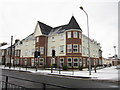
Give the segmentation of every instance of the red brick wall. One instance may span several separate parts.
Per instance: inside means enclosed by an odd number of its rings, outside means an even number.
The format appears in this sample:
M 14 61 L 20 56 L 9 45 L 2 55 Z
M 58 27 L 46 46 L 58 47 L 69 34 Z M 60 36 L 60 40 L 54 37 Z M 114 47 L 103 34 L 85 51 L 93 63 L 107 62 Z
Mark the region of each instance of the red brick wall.
M 71 55 L 75 56 L 76 55 L 80 55 L 81 57 L 82 53 L 79 53 L 79 45 L 82 45 L 82 38 L 79 38 L 79 33 L 82 33 L 80 31 L 76 31 L 78 32 L 78 38 L 73 38 L 73 32 L 75 31 L 68 31 L 69 32 L 71 32 L 71 38 L 67 38 L 68 36 L 67 37 L 67 32 L 66 33 L 66 52 L 67 52 L 67 44 L 73 44 L 71 45 L 76 44 L 78 44 L 78 53 L 73 53 L 73 52 L 72 50 L 72 53 L 66 53 L 66 56 L 67 55 Z M 73 50 L 73 46 L 72 49 Z

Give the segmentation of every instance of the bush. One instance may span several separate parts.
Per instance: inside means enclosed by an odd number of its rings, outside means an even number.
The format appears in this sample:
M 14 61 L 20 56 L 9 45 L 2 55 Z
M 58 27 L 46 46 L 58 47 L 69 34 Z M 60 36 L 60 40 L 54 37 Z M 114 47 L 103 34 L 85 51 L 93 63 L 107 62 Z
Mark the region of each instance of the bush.
M 82 71 L 83 70 L 83 66 L 79 66 L 79 70 Z
M 61 68 L 66 71 L 68 70 L 68 66 L 65 65 Z

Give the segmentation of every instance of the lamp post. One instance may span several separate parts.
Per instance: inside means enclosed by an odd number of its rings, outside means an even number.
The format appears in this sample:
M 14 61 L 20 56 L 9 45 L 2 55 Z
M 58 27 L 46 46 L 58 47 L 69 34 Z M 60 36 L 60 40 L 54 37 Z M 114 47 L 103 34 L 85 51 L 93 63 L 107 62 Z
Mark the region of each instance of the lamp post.
M 116 56 L 116 46 L 112 46 L 114 47 L 115 54 Z
M 88 55 L 89 67 L 89 75 L 91 75 L 91 67 L 90 54 L 90 49 L 89 36 L 89 24 L 88 19 L 88 15 L 85 10 L 84 10 L 82 6 L 79 8 L 84 11 L 87 17 L 87 25 L 88 37 Z
M 11 36 L 11 42 L 10 53 L 10 58 L 9 69 L 11 68 L 11 64 L 12 52 L 12 47 L 13 49 L 12 45 L 13 41 L 13 36 Z

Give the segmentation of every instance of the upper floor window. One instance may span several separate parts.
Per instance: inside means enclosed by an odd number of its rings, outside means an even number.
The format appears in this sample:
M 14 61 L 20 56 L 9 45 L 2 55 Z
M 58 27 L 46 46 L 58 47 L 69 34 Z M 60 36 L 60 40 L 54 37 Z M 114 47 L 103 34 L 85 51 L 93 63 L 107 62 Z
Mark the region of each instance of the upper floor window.
M 78 52 L 78 44 L 74 44 L 73 47 L 73 52 Z
M 64 53 L 64 46 L 60 46 L 60 53 Z
M 55 39 L 56 38 L 52 37 L 52 41 L 55 41 Z
M 39 42 L 39 37 L 37 37 L 36 40 L 36 42 Z
M 71 38 L 71 32 L 67 32 L 67 38 Z
M 79 50 L 80 54 L 82 51 L 82 47 L 83 46 L 79 45 Z
M 67 47 L 67 52 L 70 53 L 72 52 L 72 44 L 68 44 Z
M 82 36 L 80 32 L 79 35 L 80 40 Z
M 78 32 L 73 32 L 73 36 L 74 38 L 78 38 Z
M 40 47 L 40 54 L 44 54 L 44 47 Z
M 38 51 L 39 51 L 38 47 L 37 46 L 35 50 Z

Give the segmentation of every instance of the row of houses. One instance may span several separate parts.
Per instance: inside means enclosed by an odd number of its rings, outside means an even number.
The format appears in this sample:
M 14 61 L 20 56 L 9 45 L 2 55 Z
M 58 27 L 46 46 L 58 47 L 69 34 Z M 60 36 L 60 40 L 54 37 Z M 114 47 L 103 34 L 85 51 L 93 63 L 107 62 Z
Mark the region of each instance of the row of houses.
M 90 61 L 92 66 L 98 65 L 102 65 L 102 52 L 101 48 L 100 43 L 98 43 L 93 39 L 88 38 L 87 36 L 82 33 L 82 30 L 78 24 L 74 16 L 72 16 L 68 24 L 56 27 L 54 27 L 54 28 L 39 21 L 38 20 L 34 31 L 34 32 L 22 40 L 16 40 L 11 49 L 11 46 L 7 47 L 9 48 L 1 49 L 3 50 L 2 54 L 2 58 L 3 64 L 7 64 L 6 65 L 11 63 L 13 65 L 20 65 L 24 66 L 25 65 L 34 67 L 37 63 L 38 67 L 49 67 L 54 64 L 58 67 L 60 66 L 61 67 L 66 66 L 69 68 L 79 68 L 79 66 L 86 67 L 88 67 L 88 39 L 90 43 Z M 34 58 L 34 52 L 36 51 L 40 51 L 40 58 Z M 55 56 L 53 59 L 52 54 L 52 50 L 55 50 Z

